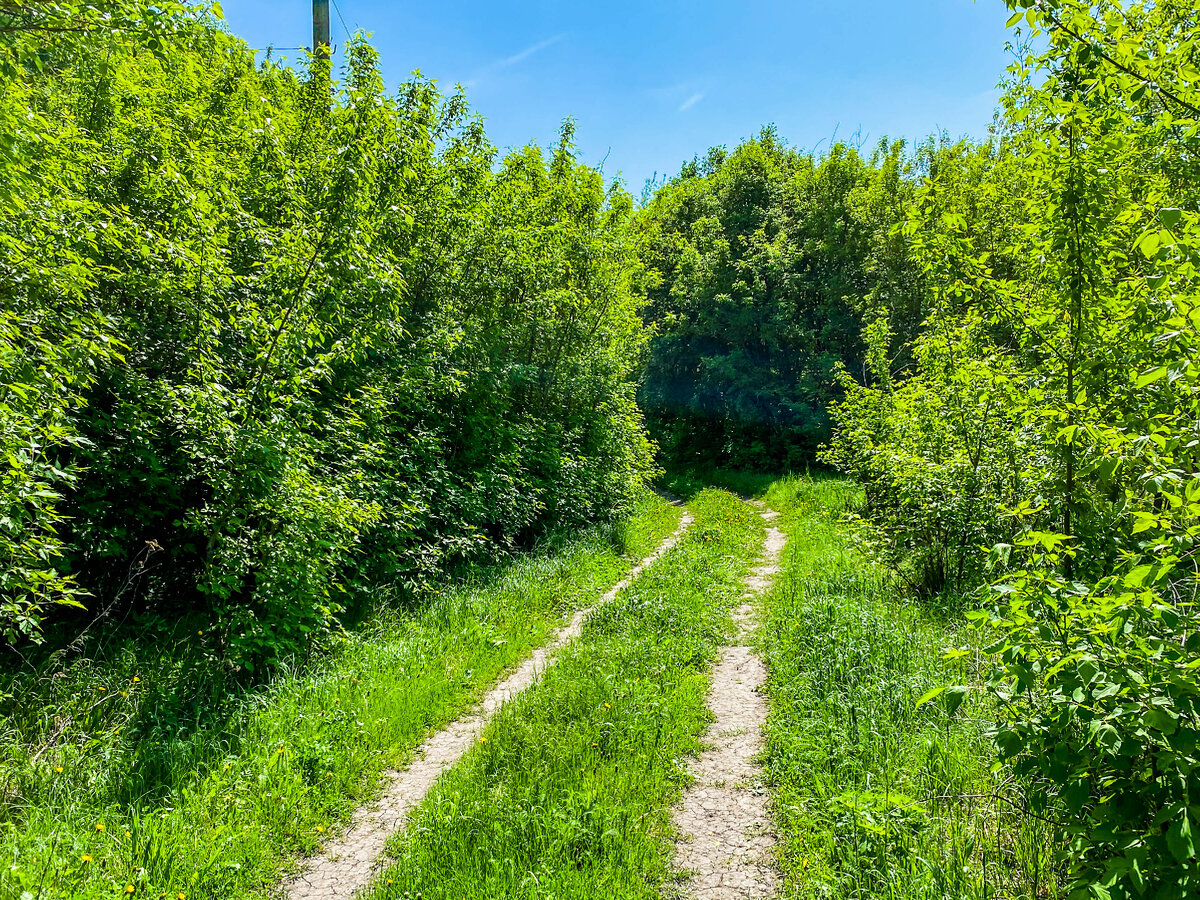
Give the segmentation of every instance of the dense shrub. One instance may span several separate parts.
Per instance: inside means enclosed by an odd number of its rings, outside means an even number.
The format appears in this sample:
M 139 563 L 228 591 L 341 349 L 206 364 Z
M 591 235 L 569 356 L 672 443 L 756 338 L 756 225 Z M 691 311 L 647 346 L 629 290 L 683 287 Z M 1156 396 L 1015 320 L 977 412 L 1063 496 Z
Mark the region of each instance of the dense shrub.
M 339 609 L 382 588 L 417 592 L 440 567 L 524 545 L 553 522 L 571 525 L 613 514 L 649 472 L 652 456 L 631 391 L 643 337 L 630 284 L 637 268 L 631 198 L 574 159 L 569 125 L 549 154 L 532 147 L 499 160 L 461 96 L 443 97 L 421 79 L 385 92 L 371 47 L 354 39 L 336 81 L 319 59 L 304 73 L 255 57 L 202 11 L 139 11 L 117 3 L 98 7 L 36 6 L 79 27 L 16 31 L 1 52 L 0 143 L 8 214 L 0 225 L 0 434 L 9 463 L 2 494 L 0 624 L 12 646 L 37 638 L 52 603 L 83 604 L 67 634 L 89 619 L 136 612 L 198 615 L 214 652 L 248 668 L 295 651 L 335 623 Z
M 1028 813 L 1055 825 L 1063 839 L 1073 898 L 1187 898 L 1199 888 L 1194 835 L 1200 824 L 1200 683 L 1197 679 L 1197 541 L 1200 537 L 1199 374 L 1200 305 L 1196 265 L 1200 248 L 1196 139 L 1200 110 L 1194 43 L 1197 10 L 1190 4 L 1020 0 L 1010 24 L 1032 29 L 1034 51 L 1020 57 L 1005 99 L 1006 128 L 996 146 L 978 151 L 982 169 L 957 164 L 931 174 L 915 201 L 906 231 L 930 285 L 932 310 L 914 347 L 913 368 L 849 388 L 827 458 L 864 479 L 870 501 L 864 518 L 868 533 L 901 572 L 928 572 L 936 559 L 954 559 L 959 588 L 994 580 L 980 623 L 995 637 L 996 670 L 987 686 L 997 698 L 996 750 L 1025 793 Z

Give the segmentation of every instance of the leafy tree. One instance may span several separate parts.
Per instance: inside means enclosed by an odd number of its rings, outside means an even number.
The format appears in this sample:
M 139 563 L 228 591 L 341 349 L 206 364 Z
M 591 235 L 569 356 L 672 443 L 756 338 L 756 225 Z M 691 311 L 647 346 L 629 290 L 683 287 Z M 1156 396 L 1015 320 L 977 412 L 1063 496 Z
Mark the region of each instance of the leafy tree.
M 649 270 L 647 318 L 657 329 L 640 398 L 670 450 L 682 456 L 717 458 L 744 464 L 776 466 L 806 463 L 828 434 L 827 405 L 840 394 L 835 375 L 838 364 L 859 370 L 863 362 L 860 332 L 864 321 L 890 310 L 898 327 L 912 328 L 920 306 L 919 276 L 903 242 L 891 236 L 891 226 L 903 213 L 911 187 L 902 145 L 883 142 L 869 161 L 841 143 L 820 159 L 786 148 L 771 128 L 729 153 L 718 148 L 689 164 L 654 196 L 644 213 L 650 240 L 644 259 Z
M 253 670 L 305 648 L 337 623 L 340 610 L 386 589 L 417 597 L 436 571 L 525 545 L 543 531 L 615 514 L 652 470 L 651 452 L 633 396 L 633 377 L 644 340 L 633 287 L 639 238 L 629 197 L 575 160 L 569 124 L 551 154 L 531 147 L 500 161 L 461 96 L 445 98 L 419 77 L 391 95 L 384 90 L 374 51 L 360 38 L 351 42 L 342 76 L 331 82 L 325 60 L 313 60 L 311 74 L 264 63 L 202 13 L 159 10 L 148 28 L 31 29 L 17 36 L 0 90 L 0 121 L 11 216 L 0 226 L 0 364 L 6 366 L 0 424 L 13 472 L 4 484 L 6 580 L 0 587 L 0 619 L 13 646 L 38 638 L 50 604 L 82 603 L 87 615 L 56 619 L 67 637 L 90 617 L 101 633 L 124 611 L 197 618 L 212 652 L 239 670 Z

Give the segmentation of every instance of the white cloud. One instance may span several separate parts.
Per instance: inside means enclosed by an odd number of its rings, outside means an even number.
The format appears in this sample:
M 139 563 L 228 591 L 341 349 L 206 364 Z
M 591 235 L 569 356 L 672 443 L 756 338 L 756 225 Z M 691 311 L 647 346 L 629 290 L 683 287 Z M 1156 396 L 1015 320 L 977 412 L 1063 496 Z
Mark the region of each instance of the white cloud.
M 703 92 L 698 92 L 693 94 L 682 103 L 678 109 L 679 112 L 683 112 L 689 109 L 703 99 L 705 95 Z
M 561 41 L 567 35 L 558 34 L 534 44 L 511 56 L 499 59 L 493 62 L 477 72 L 472 78 L 462 82 L 462 86 L 468 89 L 472 89 L 481 84 L 485 84 L 493 80 L 492 76 L 503 70 L 518 64 L 539 52 Z
M 563 39 L 564 34 L 559 34 L 532 45 L 512 56 L 500 60 L 493 64 L 492 68 L 497 69 L 506 68 L 518 64 L 533 55 L 555 44 Z

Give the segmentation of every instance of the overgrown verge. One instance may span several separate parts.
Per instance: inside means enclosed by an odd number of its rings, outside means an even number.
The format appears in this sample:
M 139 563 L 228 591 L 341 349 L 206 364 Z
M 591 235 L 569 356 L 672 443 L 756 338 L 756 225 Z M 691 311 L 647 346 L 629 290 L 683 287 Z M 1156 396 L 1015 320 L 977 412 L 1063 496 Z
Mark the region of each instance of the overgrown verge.
M 387 606 L 361 630 L 343 637 L 328 657 L 286 667 L 264 689 L 240 695 L 205 668 L 189 630 L 134 633 L 99 657 L 40 675 L 6 675 L 0 688 L 0 898 L 110 898 L 129 889 L 139 897 L 265 897 L 287 857 L 310 852 L 372 792 L 383 769 L 401 763 L 425 734 L 457 716 L 506 668 L 540 644 L 569 610 L 588 604 L 619 579 L 633 557 L 643 556 L 677 525 L 679 510 L 649 495 L 634 518 L 522 557 L 504 570 L 470 583 L 446 586 L 412 611 Z
M 729 626 L 729 610 L 741 592 L 740 580 L 759 549 L 762 526 L 758 516 L 729 493 L 709 490 L 698 495 L 690 505 L 697 522 L 679 545 L 588 622 L 582 636 L 537 685 L 499 712 L 476 747 L 436 787 L 392 846 L 397 861 L 377 883 L 374 898 L 428 897 L 469 898 L 595 898 L 601 896 L 658 900 L 670 873 L 670 806 L 686 776 L 681 757 L 699 751 L 698 739 L 709 717 L 705 704 L 709 668 Z
M 1019 804 L 1030 819 L 1054 822 L 1072 900 L 1180 900 L 1200 894 L 1200 678 L 1200 230 L 1200 84 L 1195 37 L 1199 25 L 1195 3 L 1099 0 L 1008 0 L 1016 38 L 1030 43 L 1010 70 L 1003 128 L 994 144 L 929 174 L 903 228 L 927 280 L 933 306 L 902 367 L 884 319 L 867 331 L 869 379 L 843 378 L 847 397 L 832 409 L 837 428 L 825 458 L 862 482 L 867 497 L 861 529 L 880 560 L 926 599 L 975 591 L 984 626 L 997 633 L 988 680 L 997 755 L 1020 789 Z
M 766 600 L 766 622 L 759 634 L 770 672 L 768 688 L 770 703 L 766 759 L 780 835 L 784 898 L 894 898 L 1040 898 L 1057 896 L 1058 874 L 1053 833 L 1046 823 L 1015 808 L 1003 777 L 990 771 L 995 755 L 986 733 L 993 721 L 990 704 L 960 687 L 928 698 L 930 692 L 948 683 L 967 686 L 981 682 L 986 659 L 976 646 L 978 635 L 941 612 L 908 599 L 882 569 L 851 547 L 837 525 L 840 514 L 861 504 L 861 490 L 850 482 L 831 478 L 790 477 L 776 482 L 764 494 L 790 536 L 780 576 Z

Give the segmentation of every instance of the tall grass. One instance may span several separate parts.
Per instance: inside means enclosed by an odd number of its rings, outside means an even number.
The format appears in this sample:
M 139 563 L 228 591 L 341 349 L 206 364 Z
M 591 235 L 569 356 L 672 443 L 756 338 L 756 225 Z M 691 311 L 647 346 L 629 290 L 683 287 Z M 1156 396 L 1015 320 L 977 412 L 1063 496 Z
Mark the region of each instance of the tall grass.
M 992 712 L 982 695 L 952 691 L 918 707 L 925 692 L 942 685 L 971 686 L 981 681 L 979 635 L 960 626 L 957 612 L 912 603 L 895 590 L 884 572 L 854 550 L 836 524 L 841 513 L 861 502 L 855 485 L 832 478 L 795 477 L 780 480 L 764 491 L 765 499 L 780 512 L 790 539 L 776 586 L 767 599 L 767 626 L 759 633 L 771 673 L 768 688 L 771 706 L 766 756 L 776 818 L 781 832 L 785 898 L 922 898 L 1043 898 L 1056 896 L 1049 831 L 1037 819 L 1017 814 L 1007 801 L 1010 792 L 991 772 L 992 752 L 985 733 Z
M 710 666 L 730 624 L 729 611 L 741 592 L 740 580 L 759 551 L 762 523 L 746 505 L 724 491 L 705 491 L 691 503 L 697 522 L 684 540 L 618 598 L 590 619 L 582 636 L 540 681 L 497 715 L 479 743 L 437 786 L 392 846 L 396 861 L 377 884 L 374 900 L 420 897 L 460 900 L 514 898 L 657 900 L 670 882 L 671 831 L 669 809 L 686 779 L 684 758 L 699 751 L 699 736 L 710 718 L 705 704 Z
M 600 529 L 519 559 L 504 571 L 446 588 L 417 610 L 384 609 L 322 657 L 296 663 L 259 689 L 238 692 L 214 676 L 211 666 L 192 652 L 187 631 L 135 632 L 125 643 L 88 659 L 4 676 L 0 684 L 0 899 L 112 897 L 129 889 L 138 896 L 264 897 L 289 857 L 313 851 L 351 810 L 374 793 L 383 769 L 403 763 L 424 735 L 460 714 L 504 670 L 541 643 L 570 610 L 589 604 L 677 524 L 680 512 L 657 498 L 648 498 L 633 519 L 615 528 Z

